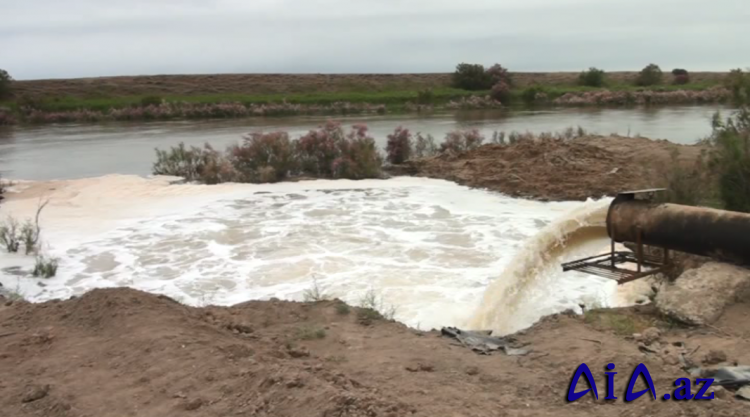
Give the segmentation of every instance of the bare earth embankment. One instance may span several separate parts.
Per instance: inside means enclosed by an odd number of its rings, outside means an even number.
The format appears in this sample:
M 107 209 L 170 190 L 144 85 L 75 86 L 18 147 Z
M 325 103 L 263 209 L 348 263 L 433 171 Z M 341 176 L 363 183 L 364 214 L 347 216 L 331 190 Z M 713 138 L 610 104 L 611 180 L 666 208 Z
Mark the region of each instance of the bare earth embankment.
M 588 317 L 561 315 L 549 317 L 515 337 L 533 351 L 528 356 L 478 355 L 434 331 L 421 332 L 393 322 L 374 320 L 367 325 L 354 308 L 345 315 L 336 301 L 307 304 L 276 301 L 251 302 L 228 308 L 191 308 L 170 299 L 127 289 L 95 290 L 77 299 L 39 304 L 15 303 L 0 308 L 0 407 L 7 416 L 101 417 L 191 415 L 198 416 L 428 416 L 747 416 L 748 405 L 722 390 L 714 401 L 663 401 L 642 397 L 629 405 L 622 400 L 630 374 L 636 365 L 645 362 L 653 378 L 658 396 L 674 390 L 674 380 L 688 376 L 677 363 L 678 350 L 671 343 L 684 342 L 690 359 L 699 365 L 707 352 L 720 348 L 731 362 L 750 363 L 747 339 L 750 335 L 750 305 L 743 301 L 730 307 L 713 329 L 670 329 L 646 307 L 606 312 L 615 317 L 633 318 L 636 332 L 653 325 L 664 328 L 658 343 L 666 347 L 662 353 L 640 351 L 633 338 Z M 589 396 L 572 404 L 565 401 L 572 373 L 583 362 L 588 364 L 599 386 L 599 402 Z M 607 363 L 616 363 L 615 391 L 619 401 L 605 402 L 604 370 Z M 635 390 L 645 389 L 640 381 Z
M 501 192 L 512 196 L 554 201 L 563 200 L 584 200 L 590 197 L 614 196 L 621 191 L 665 186 L 664 168 L 672 164 L 671 153 L 677 149 L 680 163 L 689 164 L 694 162 L 704 147 L 697 145 L 678 145 L 664 140 L 656 141 L 640 137 L 606 136 L 586 136 L 572 140 L 551 139 L 524 140 L 512 145 L 486 145 L 459 155 L 445 153 L 434 158 L 410 162 L 398 171 L 408 174 L 450 180 L 464 185 Z

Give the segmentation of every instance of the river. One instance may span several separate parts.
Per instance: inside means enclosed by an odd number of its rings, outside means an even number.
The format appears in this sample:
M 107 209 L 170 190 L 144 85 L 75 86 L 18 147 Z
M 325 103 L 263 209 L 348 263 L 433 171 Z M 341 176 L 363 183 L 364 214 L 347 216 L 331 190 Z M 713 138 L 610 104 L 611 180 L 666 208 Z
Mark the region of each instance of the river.
M 6 178 L 36 180 L 86 178 L 115 173 L 124 174 L 149 175 L 154 157 L 154 147 L 167 148 L 180 142 L 199 146 L 208 141 L 218 149 L 239 141 L 242 134 L 253 131 L 285 130 L 294 138 L 321 124 L 332 117 L 309 117 L 259 118 L 220 120 L 135 123 L 111 123 L 74 125 L 19 126 L 0 129 L 0 173 Z M 710 134 L 710 120 L 715 111 L 728 109 L 716 106 L 683 106 L 675 107 L 608 109 L 567 108 L 538 110 L 470 111 L 424 115 L 376 115 L 335 117 L 346 124 L 366 123 L 381 148 L 385 147 L 386 136 L 399 126 L 434 136 L 439 143 L 449 130 L 477 128 L 489 139 L 494 131 L 551 132 L 579 126 L 590 132 L 602 134 L 640 135 L 654 139 L 665 139 L 678 143 L 690 144 Z
M 0 253 L 0 283 L 32 301 L 71 297 L 95 288 L 125 286 L 168 295 L 191 305 L 231 304 L 253 299 L 301 299 L 316 280 L 327 294 L 355 304 L 370 290 L 398 309 L 395 318 L 413 327 L 476 326 L 507 333 L 526 327 L 543 315 L 578 308 L 580 303 L 616 306 L 630 304 L 643 295 L 643 281 L 620 288 L 612 281 L 588 275 L 560 272 L 560 263 L 607 249 L 603 220 L 609 200 L 547 203 L 517 199 L 440 180 L 402 177 L 388 180 L 324 180 L 274 184 L 173 185 L 165 177 L 147 178 L 156 147 L 166 148 L 182 141 L 195 146 L 208 141 L 220 147 L 237 141 L 244 132 L 284 129 L 295 137 L 327 120 L 322 117 L 19 127 L 0 130 L 0 165 L 4 177 L 19 180 L 0 206 L 0 217 L 31 218 L 41 200 L 50 199 L 41 217 L 43 254 L 60 259 L 57 276 L 46 280 L 31 278 L 34 256 Z M 412 115 L 341 118 L 347 124 L 366 122 L 382 148 L 387 134 L 399 125 L 440 138 L 453 129 L 479 128 L 489 138 L 493 131 L 554 131 L 577 125 L 593 132 L 641 135 L 689 144 L 709 133 L 709 119 L 718 107 L 677 107 L 654 109 L 574 109 L 503 112 L 468 112 L 420 117 Z

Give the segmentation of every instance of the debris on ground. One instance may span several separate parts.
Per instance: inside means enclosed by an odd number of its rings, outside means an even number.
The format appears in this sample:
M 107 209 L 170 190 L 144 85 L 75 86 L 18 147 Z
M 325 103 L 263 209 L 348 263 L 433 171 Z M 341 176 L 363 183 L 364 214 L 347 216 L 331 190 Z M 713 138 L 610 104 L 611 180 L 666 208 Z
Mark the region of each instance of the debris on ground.
M 466 331 L 451 327 L 441 329 L 441 335 L 458 340 L 464 346 L 480 354 L 488 355 L 495 351 L 501 350 L 510 356 L 524 356 L 529 354 L 532 350 L 520 348 L 517 344 L 517 340 L 511 337 L 495 337 L 491 336 L 491 332 L 483 331 Z

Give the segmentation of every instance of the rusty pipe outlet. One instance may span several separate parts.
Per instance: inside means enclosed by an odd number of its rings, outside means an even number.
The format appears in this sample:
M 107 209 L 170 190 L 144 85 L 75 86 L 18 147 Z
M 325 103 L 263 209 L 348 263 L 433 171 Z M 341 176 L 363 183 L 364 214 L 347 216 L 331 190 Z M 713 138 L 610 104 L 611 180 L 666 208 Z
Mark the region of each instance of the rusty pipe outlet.
M 611 203 L 607 217 L 607 229 L 609 237 L 616 242 L 640 242 L 644 244 L 718 259 L 741 264 L 750 264 L 750 214 L 708 208 L 687 206 L 672 204 L 659 204 L 644 200 L 635 200 L 632 195 L 620 195 Z

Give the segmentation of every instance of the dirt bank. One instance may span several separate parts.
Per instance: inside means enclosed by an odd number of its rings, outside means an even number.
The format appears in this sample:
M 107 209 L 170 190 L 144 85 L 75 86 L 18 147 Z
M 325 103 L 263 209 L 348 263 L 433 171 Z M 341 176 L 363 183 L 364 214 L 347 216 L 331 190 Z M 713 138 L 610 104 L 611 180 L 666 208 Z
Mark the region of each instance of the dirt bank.
M 361 314 L 334 301 L 309 304 L 275 301 L 251 302 L 228 308 L 191 308 L 166 298 L 127 289 L 95 290 L 77 299 L 39 304 L 14 303 L 0 308 L 0 408 L 7 416 L 100 417 L 190 415 L 199 416 L 503 416 L 643 416 L 647 415 L 746 416 L 749 406 L 723 391 L 714 401 L 656 401 L 643 397 L 633 403 L 594 401 L 589 397 L 570 404 L 565 401 L 572 373 L 582 361 L 591 367 L 603 398 L 603 366 L 614 362 L 619 372 L 614 390 L 621 398 L 635 364 L 645 362 L 654 380 L 658 397 L 674 389 L 673 380 L 687 376 L 670 355 L 644 353 L 626 333 L 661 324 L 647 307 L 597 313 L 584 317 L 560 315 L 549 317 L 516 337 L 534 351 L 529 356 L 479 355 L 434 332 L 422 332 L 379 319 L 364 323 Z M 664 329 L 663 345 L 683 341 L 697 363 L 711 350 L 720 349 L 731 362 L 750 363 L 745 338 L 750 337 L 749 304 L 741 303 L 731 307 L 713 329 Z
M 500 145 L 490 144 L 458 155 L 445 153 L 434 158 L 410 162 L 392 172 L 450 180 L 464 185 L 497 191 L 513 196 L 545 200 L 584 200 L 590 197 L 612 196 L 623 190 L 665 186 L 664 167 L 672 164 L 672 151 L 678 151 L 680 163 L 687 164 L 694 162 L 704 147 L 698 146 L 679 145 L 663 140 L 654 140 L 638 137 L 608 136 L 586 136 L 572 140 L 554 139 L 525 140 L 512 145 Z
M 163 95 L 179 96 L 225 94 L 241 94 L 246 95 L 267 94 L 317 93 L 415 90 L 450 86 L 451 76 L 448 72 L 428 74 L 233 74 L 133 76 L 19 81 L 14 84 L 17 96 L 40 97 L 69 96 L 87 98 L 124 96 Z M 516 87 L 524 87 L 536 84 L 550 86 L 576 84 L 578 72 L 529 72 L 525 73 L 511 73 Z M 693 83 L 720 82 L 727 73 L 721 72 L 697 72 L 689 74 Z M 614 83 L 632 83 L 638 72 L 608 72 L 608 79 Z

